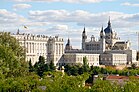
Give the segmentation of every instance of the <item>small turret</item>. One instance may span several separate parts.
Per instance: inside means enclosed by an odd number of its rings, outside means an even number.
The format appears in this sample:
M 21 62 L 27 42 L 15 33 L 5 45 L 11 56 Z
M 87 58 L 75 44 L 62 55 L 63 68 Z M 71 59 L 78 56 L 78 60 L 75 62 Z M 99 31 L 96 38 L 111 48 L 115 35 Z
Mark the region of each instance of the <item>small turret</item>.
M 85 27 L 84 25 L 84 29 L 82 33 L 82 49 L 85 50 L 85 43 L 87 39 L 87 36 L 85 31 Z
M 103 29 L 103 25 L 102 28 L 100 32 L 100 39 L 101 45 L 100 43 L 100 48 L 102 52 L 102 54 L 105 50 L 105 44 L 106 46 L 105 39 L 105 34 Z
M 20 33 L 19 29 L 18 29 L 16 34 L 19 35 Z
M 85 26 L 83 32 L 84 34 L 85 32 Z
M 94 35 L 93 34 L 91 37 L 91 41 L 93 41 L 94 43 L 95 39 Z
M 103 25 L 100 32 L 100 39 L 104 38 L 105 34 L 103 29 Z
M 72 50 L 72 47 L 70 43 L 70 40 L 69 37 L 66 45 L 65 50 Z

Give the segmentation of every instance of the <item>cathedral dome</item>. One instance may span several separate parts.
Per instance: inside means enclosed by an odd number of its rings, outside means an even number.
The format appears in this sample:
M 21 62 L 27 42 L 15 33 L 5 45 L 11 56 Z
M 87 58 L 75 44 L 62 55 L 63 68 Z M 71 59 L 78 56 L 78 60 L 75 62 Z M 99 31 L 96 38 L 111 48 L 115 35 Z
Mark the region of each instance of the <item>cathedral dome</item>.
M 112 33 L 112 28 L 108 26 L 108 27 L 104 29 L 105 34 L 110 33 Z

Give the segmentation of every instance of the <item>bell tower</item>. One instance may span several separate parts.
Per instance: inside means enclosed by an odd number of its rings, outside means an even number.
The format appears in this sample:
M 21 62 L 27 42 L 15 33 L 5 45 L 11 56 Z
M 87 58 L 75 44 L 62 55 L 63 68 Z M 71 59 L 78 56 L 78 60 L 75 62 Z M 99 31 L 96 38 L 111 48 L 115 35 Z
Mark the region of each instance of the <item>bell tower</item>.
M 87 36 L 85 31 L 85 27 L 84 25 L 84 29 L 82 33 L 82 50 L 85 50 L 85 43 L 87 39 Z
M 103 26 L 102 27 L 100 33 L 100 41 L 102 39 L 104 35 Z
M 106 47 L 105 44 L 106 46 L 105 42 L 106 44 L 105 39 L 105 34 L 103 29 L 103 25 L 102 28 L 100 32 L 100 49 L 102 52 L 102 54 L 105 50 Z

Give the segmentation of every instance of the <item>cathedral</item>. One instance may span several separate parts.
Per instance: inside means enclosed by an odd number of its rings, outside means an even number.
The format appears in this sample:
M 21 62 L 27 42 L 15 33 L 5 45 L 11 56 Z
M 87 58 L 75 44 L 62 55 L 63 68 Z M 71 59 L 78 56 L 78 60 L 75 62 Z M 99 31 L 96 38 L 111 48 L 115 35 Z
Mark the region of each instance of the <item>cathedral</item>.
M 69 38 L 65 48 L 65 54 L 74 53 L 90 54 L 94 55 L 95 54 L 99 54 L 99 64 L 106 65 L 124 65 L 133 63 L 137 63 L 136 60 L 136 50 L 132 50 L 130 47 L 130 43 L 129 39 L 128 41 L 119 40 L 121 39 L 117 36 L 117 34 L 112 28 L 111 22 L 110 19 L 109 19 L 107 27 L 104 30 L 102 25 L 102 27 L 99 34 L 100 34 L 99 39 L 100 40 L 96 40 L 93 34 L 91 37 L 91 40 L 88 41 L 87 33 L 85 29 L 85 26 L 83 31 L 82 34 L 82 49 L 73 49 L 70 43 Z
M 110 19 L 108 22 L 108 26 L 104 29 L 103 30 L 103 26 L 100 32 L 99 42 L 98 40 L 97 42 L 95 38 L 92 34 L 91 39 L 90 41 L 87 41 L 87 37 L 86 32 L 84 27 L 84 29 L 82 35 L 82 50 L 86 50 L 97 51 L 100 53 L 102 53 L 106 51 L 113 50 L 126 50 L 130 49 L 130 42 L 128 41 L 123 41 L 119 39 L 121 38 L 117 37 L 117 33 L 114 31 L 112 29 Z

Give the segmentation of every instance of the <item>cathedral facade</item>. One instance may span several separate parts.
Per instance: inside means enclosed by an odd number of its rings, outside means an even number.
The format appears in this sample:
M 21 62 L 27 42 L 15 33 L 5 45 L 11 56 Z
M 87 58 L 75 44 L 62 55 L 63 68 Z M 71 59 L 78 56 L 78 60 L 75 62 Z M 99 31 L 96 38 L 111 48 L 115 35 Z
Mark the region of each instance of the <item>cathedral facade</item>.
M 99 51 L 99 53 L 102 53 L 106 51 L 113 50 L 129 50 L 130 48 L 130 42 L 128 41 L 124 41 L 119 39 L 121 38 L 117 37 L 117 33 L 114 31 L 112 29 L 110 19 L 108 22 L 108 26 L 104 29 L 103 30 L 103 26 L 100 32 L 100 36 L 98 41 L 97 42 L 95 38 L 92 34 L 91 39 L 90 41 L 87 41 L 87 37 L 86 32 L 84 27 L 84 29 L 82 35 L 82 50 L 88 50 L 95 51 Z
M 104 65 L 124 65 L 133 63 L 137 63 L 136 58 L 136 50 L 132 50 L 130 47 L 131 44 L 129 40 L 125 41 L 121 40 L 120 39 L 117 35 L 117 34 L 112 28 L 110 19 L 109 19 L 107 27 L 105 29 L 101 28 L 99 35 L 99 40 L 96 40 L 93 34 L 91 37 L 91 39 L 92 40 L 88 41 L 87 33 L 85 29 L 85 26 L 83 31 L 82 34 L 82 49 L 74 49 L 70 48 L 71 47 L 73 47 L 69 44 L 71 43 L 68 43 L 66 44 L 65 53 L 74 53 L 91 54 L 99 54 L 99 64 Z M 69 48 L 71 49 L 66 49 Z

